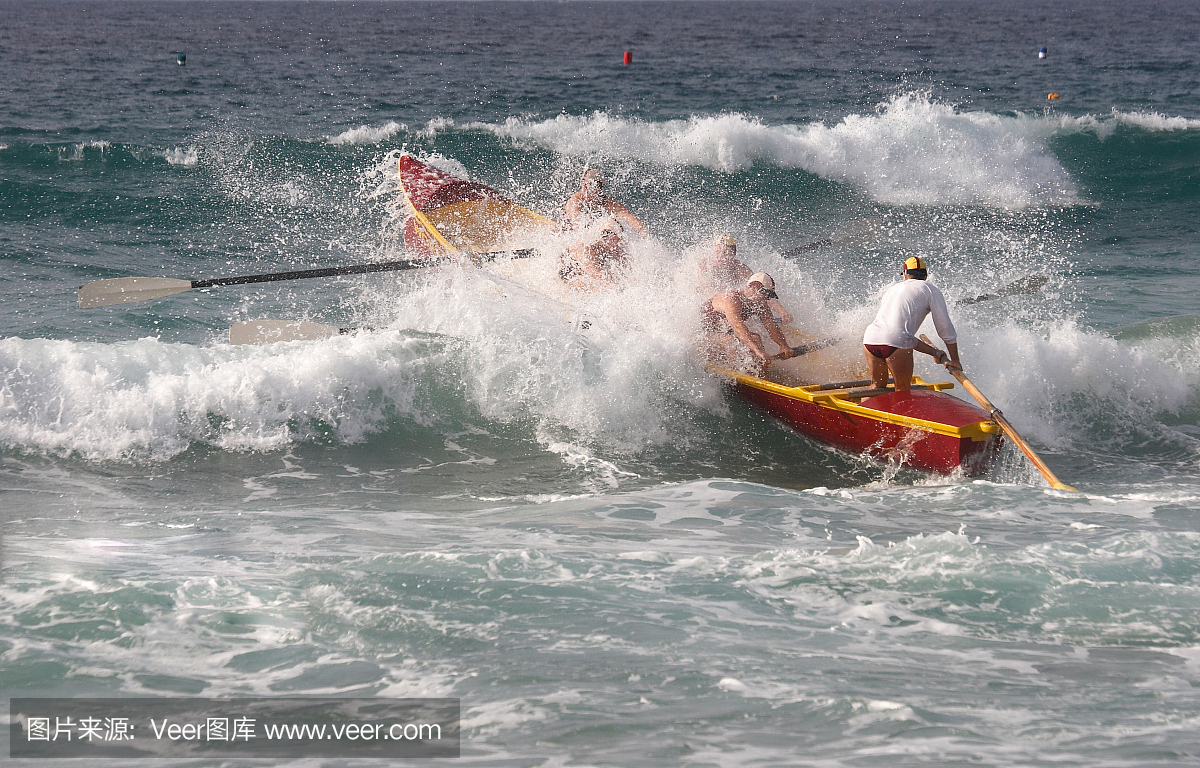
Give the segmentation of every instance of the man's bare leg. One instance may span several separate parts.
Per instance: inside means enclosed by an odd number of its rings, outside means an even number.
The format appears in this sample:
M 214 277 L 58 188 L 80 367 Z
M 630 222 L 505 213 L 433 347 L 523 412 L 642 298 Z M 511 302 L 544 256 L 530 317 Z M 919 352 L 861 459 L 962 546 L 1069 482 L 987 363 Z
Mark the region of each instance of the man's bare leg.
M 888 376 L 888 364 L 887 360 L 879 358 L 872 354 L 864 348 L 864 353 L 868 363 L 873 388 L 882 388 L 886 387 Z
M 914 365 L 913 349 L 897 349 L 886 361 L 894 379 L 896 391 L 908 391 L 910 388 Z

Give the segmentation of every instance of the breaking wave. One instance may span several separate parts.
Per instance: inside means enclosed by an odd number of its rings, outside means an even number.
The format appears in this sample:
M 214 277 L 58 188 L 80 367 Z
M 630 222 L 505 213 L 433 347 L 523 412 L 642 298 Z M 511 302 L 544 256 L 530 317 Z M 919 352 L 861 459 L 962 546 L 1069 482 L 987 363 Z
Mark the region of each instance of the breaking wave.
M 865 190 L 877 202 L 899 205 L 966 204 L 1008 209 L 1040 205 L 1071 205 L 1083 202 L 1071 177 L 1045 145 L 1056 128 L 1055 121 L 1040 118 L 962 111 L 917 93 L 890 98 L 869 115 L 851 114 L 835 124 L 771 125 L 744 114 L 728 114 L 654 123 L 625 119 L 600 112 L 587 116 L 563 115 L 537 123 L 515 117 L 489 129 L 512 139 L 530 141 L 564 154 L 608 158 L 628 158 L 665 165 L 697 165 L 723 172 L 743 171 L 758 162 L 799 169 L 831 180 L 849 182 Z
M 230 450 L 271 450 L 319 432 L 329 432 L 342 442 L 355 442 L 381 427 L 390 411 L 411 412 L 416 386 L 427 358 L 418 341 L 398 339 L 394 333 L 345 337 L 337 344 L 294 343 L 269 347 L 198 346 L 162 343 L 152 338 L 114 344 L 11 338 L 0 340 L 0 444 L 36 453 L 79 456 L 92 460 L 164 460 L 185 450 L 195 441 Z
M 407 130 L 407 126 L 392 120 L 380 126 L 371 126 L 365 125 L 350 129 L 336 135 L 326 138 L 327 143 L 335 145 L 348 145 L 377 144 L 382 143 L 396 134 Z
M 190 167 L 196 166 L 199 161 L 199 152 L 196 146 L 190 146 L 185 149 L 174 147 L 161 153 L 168 163 L 175 166 Z

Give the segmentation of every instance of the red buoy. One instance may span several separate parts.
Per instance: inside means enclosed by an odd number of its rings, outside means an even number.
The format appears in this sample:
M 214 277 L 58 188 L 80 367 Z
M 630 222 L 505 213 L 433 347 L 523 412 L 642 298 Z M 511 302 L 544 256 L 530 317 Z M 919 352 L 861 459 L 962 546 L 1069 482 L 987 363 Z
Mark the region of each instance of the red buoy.
M 624 51 L 623 58 L 623 65 L 630 65 L 632 62 L 632 51 Z

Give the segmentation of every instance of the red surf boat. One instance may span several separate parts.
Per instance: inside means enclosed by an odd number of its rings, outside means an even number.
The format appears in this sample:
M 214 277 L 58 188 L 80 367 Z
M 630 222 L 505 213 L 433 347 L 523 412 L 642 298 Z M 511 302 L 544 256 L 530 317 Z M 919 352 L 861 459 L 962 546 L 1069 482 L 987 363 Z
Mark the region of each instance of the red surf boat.
M 722 369 L 717 371 L 730 379 L 738 395 L 791 427 L 820 442 L 845 451 L 936 473 L 948 473 L 961 469 L 968 477 L 984 473 L 995 463 L 1001 444 L 1001 428 L 981 409 L 941 391 L 955 387 L 951 382 L 927 383 L 914 376 L 911 392 L 871 389 L 869 380 L 837 383 L 788 386 Z
M 539 238 L 544 238 L 553 226 L 552 221 L 515 203 L 484 184 L 462 179 L 408 155 L 399 158 L 399 179 L 407 210 L 404 243 L 409 254 L 419 257 L 450 257 L 520 250 L 536 245 Z

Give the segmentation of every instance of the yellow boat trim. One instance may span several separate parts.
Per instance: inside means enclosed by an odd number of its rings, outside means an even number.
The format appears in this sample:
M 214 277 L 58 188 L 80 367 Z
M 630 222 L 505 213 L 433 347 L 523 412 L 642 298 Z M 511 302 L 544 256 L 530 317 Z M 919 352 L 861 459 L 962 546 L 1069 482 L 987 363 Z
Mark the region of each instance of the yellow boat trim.
M 717 367 L 709 366 L 710 370 L 746 386 L 834 410 L 874 420 L 956 438 L 968 438 L 975 442 L 989 440 L 991 435 L 1001 431 L 1000 426 L 990 420 L 983 420 L 959 427 L 868 408 L 846 398 L 851 390 L 835 390 L 819 391 L 820 384 L 796 387 L 789 387 Z M 929 383 L 914 375 L 911 384 L 927 386 L 935 392 L 953 388 L 955 384 L 948 382 Z
M 459 251 L 436 230 L 423 213 L 416 209 L 403 182 L 402 176 L 400 176 L 400 186 L 408 212 L 419 223 L 423 236 L 432 237 L 444 248 L 448 256 L 454 256 L 459 255 Z

